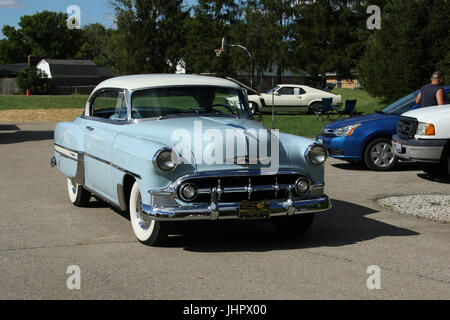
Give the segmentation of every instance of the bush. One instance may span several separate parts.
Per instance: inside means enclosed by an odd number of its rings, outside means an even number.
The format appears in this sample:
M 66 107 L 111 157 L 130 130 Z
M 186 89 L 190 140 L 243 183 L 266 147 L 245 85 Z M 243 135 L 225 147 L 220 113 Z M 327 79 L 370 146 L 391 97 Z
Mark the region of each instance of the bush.
M 53 87 L 52 80 L 48 78 L 47 74 L 39 69 L 33 66 L 27 66 L 19 73 L 16 82 L 20 93 L 25 94 L 29 90 L 31 94 L 39 95 L 48 94 Z

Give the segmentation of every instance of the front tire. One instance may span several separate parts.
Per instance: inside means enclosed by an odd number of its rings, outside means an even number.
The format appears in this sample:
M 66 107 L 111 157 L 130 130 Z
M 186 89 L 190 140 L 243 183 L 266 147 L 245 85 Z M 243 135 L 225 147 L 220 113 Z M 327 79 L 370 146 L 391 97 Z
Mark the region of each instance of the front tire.
M 385 137 L 381 137 L 376 139 L 369 143 L 365 149 L 364 156 L 364 164 L 370 169 L 377 171 L 388 171 L 394 168 L 398 162 L 398 159 L 395 155 L 391 144 L 391 140 Z
M 278 229 L 278 231 L 284 235 L 289 236 L 302 237 L 310 228 L 313 222 L 314 218 L 314 213 L 308 213 L 306 214 L 299 215 L 278 217 L 272 218 L 272 222 L 274 226 Z
M 142 218 L 143 213 L 141 208 L 142 200 L 140 190 L 137 182 L 135 182 L 132 188 L 130 195 L 129 208 L 130 218 L 133 230 L 138 240 L 142 243 L 147 245 L 154 246 L 158 245 L 165 240 L 167 236 L 165 227 L 164 223 L 154 220 L 149 223 L 144 221 Z
M 69 198 L 72 204 L 78 207 L 86 207 L 89 202 L 91 197 L 91 193 L 84 189 L 82 186 L 78 184 L 73 182 L 72 179 L 68 178 L 67 179 L 68 192 Z

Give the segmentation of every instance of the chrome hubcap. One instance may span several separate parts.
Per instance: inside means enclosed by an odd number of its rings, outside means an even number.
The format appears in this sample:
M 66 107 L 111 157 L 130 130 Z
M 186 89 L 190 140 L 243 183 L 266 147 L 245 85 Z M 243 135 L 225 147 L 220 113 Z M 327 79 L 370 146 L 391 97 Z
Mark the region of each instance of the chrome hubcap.
M 387 143 L 379 143 L 375 145 L 374 145 L 371 151 L 371 159 L 374 164 L 379 167 L 387 167 L 393 163 L 395 158 L 391 145 Z

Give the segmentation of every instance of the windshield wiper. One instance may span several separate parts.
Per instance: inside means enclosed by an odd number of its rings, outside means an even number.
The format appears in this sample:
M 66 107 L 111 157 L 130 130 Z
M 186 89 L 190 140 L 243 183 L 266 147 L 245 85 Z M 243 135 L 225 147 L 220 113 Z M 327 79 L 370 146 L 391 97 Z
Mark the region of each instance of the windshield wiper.
M 385 114 L 385 112 L 381 110 L 377 110 L 376 112 L 375 110 L 375 113 L 380 114 Z
M 163 115 L 159 116 L 158 119 L 159 120 L 171 118 L 182 117 L 200 116 L 202 114 L 196 113 L 187 112 L 185 113 L 178 113 Z

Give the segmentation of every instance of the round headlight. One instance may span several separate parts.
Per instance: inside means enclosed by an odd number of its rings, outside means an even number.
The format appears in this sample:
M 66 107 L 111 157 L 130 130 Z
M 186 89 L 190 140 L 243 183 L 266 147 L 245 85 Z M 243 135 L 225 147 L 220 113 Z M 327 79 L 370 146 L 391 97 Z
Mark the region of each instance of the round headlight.
M 155 155 L 153 159 L 153 163 L 155 167 L 158 171 L 167 172 L 169 172 L 173 170 L 177 167 L 178 163 L 178 156 L 176 153 L 169 149 L 160 149 Z
M 321 145 L 318 144 L 314 144 L 308 148 L 305 155 L 310 164 L 317 166 L 322 164 L 326 161 L 328 157 L 328 153 L 325 147 Z
M 300 178 L 296 181 L 295 186 L 295 188 L 298 194 L 302 195 L 306 193 L 310 190 L 310 182 L 305 178 Z
M 192 183 L 186 183 L 182 185 L 181 184 L 179 191 L 180 197 L 185 201 L 193 201 L 197 196 L 198 190 L 196 185 Z

